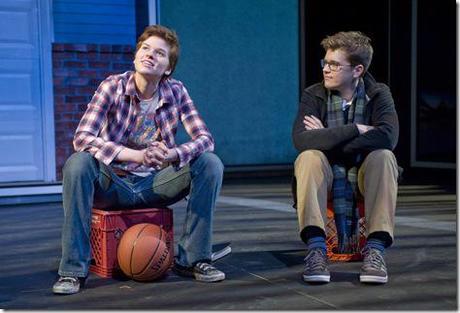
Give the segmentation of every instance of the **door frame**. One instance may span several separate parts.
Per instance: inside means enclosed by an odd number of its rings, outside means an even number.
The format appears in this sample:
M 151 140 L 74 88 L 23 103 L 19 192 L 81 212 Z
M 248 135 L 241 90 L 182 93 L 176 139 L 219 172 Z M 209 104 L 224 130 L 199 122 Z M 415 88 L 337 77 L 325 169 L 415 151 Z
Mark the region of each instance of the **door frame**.
M 45 182 L 51 182 L 56 180 L 56 162 L 55 129 L 54 124 L 55 120 L 54 115 L 53 79 L 52 68 L 52 43 L 54 39 L 52 12 L 52 0 L 37 0 L 37 5 L 38 23 L 40 55 L 40 85 L 41 99 L 42 127 L 43 138 L 42 139 L 44 158 L 43 157 L 44 179 Z
M 160 0 L 148 0 L 149 21 L 149 25 L 161 24 L 160 23 Z
M 431 168 L 448 169 L 456 169 L 456 163 L 445 162 L 425 161 L 417 160 L 416 152 L 417 150 L 417 120 L 416 116 L 417 110 L 417 36 L 418 8 L 416 0 L 412 0 L 411 5 L 412 16 L 411 31 L 412 42 L 411 43 L 411 108 L 410 112 L 411 122 L 411 129 L 410 133 L 411 137 L 410 142 L 410 163 L 411 167 Z

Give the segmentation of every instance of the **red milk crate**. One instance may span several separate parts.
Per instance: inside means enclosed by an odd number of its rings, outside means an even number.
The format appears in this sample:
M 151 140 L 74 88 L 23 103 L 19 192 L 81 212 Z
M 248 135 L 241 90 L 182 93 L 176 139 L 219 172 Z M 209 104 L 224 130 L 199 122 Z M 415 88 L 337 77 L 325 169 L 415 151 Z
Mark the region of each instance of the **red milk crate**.
M 149 223 L 159 225 L 165 230 L 168 235 L 167 240 L 167 245 L 171 254 L 174 256 L 173 223 L 173 213 L 171 209 L 167 208 L 152 208 L 129 210 L 105 211 L 93 208 L 92 213 L 91 233 L 90 237 L 91 247 L 91 256 L 90 271 L 99 276 L 107 278 L 120 275 L 122 273 L 119 267 L 117 259 L 117 246 L 125 230 L 134 225 L 141 223 Z

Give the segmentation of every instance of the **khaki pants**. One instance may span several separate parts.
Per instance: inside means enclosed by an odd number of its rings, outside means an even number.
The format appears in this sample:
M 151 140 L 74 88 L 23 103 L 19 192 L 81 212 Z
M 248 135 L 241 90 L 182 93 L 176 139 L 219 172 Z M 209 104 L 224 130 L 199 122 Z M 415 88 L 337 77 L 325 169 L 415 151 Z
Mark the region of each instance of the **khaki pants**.
M 394 221 L 397 193 L 398 168 L 395 156 L 390 150 L 382 149 L 371 152 L 365 159 L 358 172 L 358 187 L 364 198 L 366 229 L 366 235 L 378 231 L 388 232 L 393 240 Z M 307 226 L 317 226 L 324 230 L 327 219 L 326 215 L 328 194 L 332 189 L 333 175 L 331 167 L 324 153 L 318 150 L 306 150 L 299 155 L 295 162 L 295 175 L 297 182 L 297 209 L 300 232 Z

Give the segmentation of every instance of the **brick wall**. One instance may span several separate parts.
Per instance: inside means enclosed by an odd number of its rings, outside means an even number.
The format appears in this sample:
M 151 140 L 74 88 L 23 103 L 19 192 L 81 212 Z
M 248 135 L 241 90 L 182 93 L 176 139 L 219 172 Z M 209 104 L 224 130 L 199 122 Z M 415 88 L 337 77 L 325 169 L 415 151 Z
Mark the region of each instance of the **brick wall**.
M 74 152 L 72 144 L 73 136 L 80 119 L 100 82 L 110 75 L 133 69 L 133 59 L 134 47 L 128 45 L 84 44 L 63 44 L 55 43 L 52 48 L 53 54 L 53 73 L 55 116 L 56 164 L 56 180 L 62 180 L 62 168 L 67 158 Z

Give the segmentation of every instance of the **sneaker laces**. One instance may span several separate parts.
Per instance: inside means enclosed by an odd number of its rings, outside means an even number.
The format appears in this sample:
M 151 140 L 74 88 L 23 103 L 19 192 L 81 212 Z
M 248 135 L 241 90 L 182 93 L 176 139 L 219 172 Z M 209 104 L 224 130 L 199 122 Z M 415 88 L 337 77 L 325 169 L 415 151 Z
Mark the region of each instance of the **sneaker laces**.
M 379 250 L 371 248 L 368 248 L 363 251 L 364 257 L 364 266 L 369 266 L 374 269 L 382 270 L 386 270 L 386 265 L 382 254 Z
M 200 262 L 196 264 L 196 267 L 204 272 L 212 271 L 216 270 L 211 264 L 203 262 Z
M 313 249 L 308 252 L 308 253 L 304 260 L 306 268 L 311 269 L 309 270 L 315 271 L 317 270 L 322 271 L 326 270 L 327 267 L 325 254 L 322 249 Z

